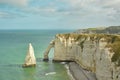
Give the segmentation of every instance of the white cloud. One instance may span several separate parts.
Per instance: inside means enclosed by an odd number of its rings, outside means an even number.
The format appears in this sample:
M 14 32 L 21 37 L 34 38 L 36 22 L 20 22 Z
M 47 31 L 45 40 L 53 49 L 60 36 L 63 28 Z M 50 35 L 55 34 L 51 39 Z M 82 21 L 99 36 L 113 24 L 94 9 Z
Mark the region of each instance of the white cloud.
M 69 11 L 70 13 L 79 14 L 81 16 L 82 16 L 81 13 L 87 15 L 85 16 L 90 15 L 91 15 L 91 16 L 95 14 L 98 14 L 98 16 L 101 15 L 105 16 L 105 14 L 107 18 L 113 19 L 114 16 L 114 19 L 119 17 L 120 19 L 120 0 L 61 0 L 61 1 L 66 3 L 70 5 L 71 5 L 71 9 Z
M 96 7 L 101 6 L 116 6 L 117 5 L 118 6 L 119 5 L 120 7 L 119 3 L 120 5 L 120 0 L 113 0 L 115 1 L 111 0 L 63 0 L 61 1 L 66 2 L 70 4 L 75 7 L 77 6 L 81 7 L 79 6 L 87 6 L 92 5 L 90 6 L 96 5 Z
M 34 8 L 36 7 L 32 8 L 33 11 L 38 12 L 55 12 L 56 10 L 57 9 L 46 7 L 48 8 Z
M 108 0 L 54 0 L 49 3 L 50 5 L 41 6 L 42 3 L 40 3 L 40 4 L 39 6 L 39 2 L 40 1 L 34 0 L 32 0 L 33 5 L 30 5 L 32 4 L 27 1 L 31 1 L 29 0 L 0 0 L 0 3 L 13 5 L 16 6 L 28 6 L 21 9 L 20 7 L 21 11 L 21 13 L 25 13 L 24 12 L 28 14 L 28 13 L 31 14 L 29 13 L 48 15 L 61 15 L 65 16 L 64 15 L 68 17 L 68 16 L 72 17 L 76 17 L 93 16 L 93 15 L 96 16 L 96 14 L 98 18 L 98 16 L 102 16 L 105 17 L 109 19 L 114 19 L 115 21 L 115 19 L 120 17 L 120 8 L 118 7 L 120 7 L 119 3 L 120 5 L 120 0 L 116 0 L 112 1 Z M 41 0 L 40 2 L 45 2 L 44 1 L 44 0 L 43 1 Z M 37 2 L 38 2 L 37 5 L 36 2 Z M 62 5 L 62 6 L 59 5 L 63 4 Z M 34 3 L 35 2 L 35 5 Z
M 14 18 L 21 17 L 25 17 L 25 15 L 14 13 L 4 11 L 0 11 L 0 18 Z
M 40 8 L 42 7 L 30 7 L 28 8 L 29 7 L 22 9 L 23 12 L 31 14 L 44 15 L 54 14 L 56 11 L 56 9 L 54 8 L 46 7 Z
M 28 0 L 0 0 L 0 3 L 3 4 L 7 4 L 15 6 L 21 6 L 19 7 L 26 6 L 28 4 Z
M 115 1 L 109 0 L 99 0 L 101 1 L 97 1 L 96 0 L 97 4 L 102 4 L 100 5 L 111 7 L 120 6 L 120 4 L 119 6 L 120 0 L 113 0 Z
M 0 14 L 0 18 L 6 18 L 10 16 L 8 13 L 4 12 L 1 11 Z

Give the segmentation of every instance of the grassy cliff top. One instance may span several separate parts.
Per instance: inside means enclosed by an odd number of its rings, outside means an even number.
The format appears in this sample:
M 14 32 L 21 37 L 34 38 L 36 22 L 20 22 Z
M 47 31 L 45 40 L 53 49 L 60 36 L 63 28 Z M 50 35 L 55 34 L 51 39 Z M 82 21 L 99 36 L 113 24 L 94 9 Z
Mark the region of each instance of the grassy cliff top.
M 116 41 L 120 41 L 120 35 L 110 34 L 78 34 L 72 33 L 69 33 L 65 34 L 57 34 L 56 37 L 60 37 L 66 39 L 72 38 L 76 41 L 81 40 L 83 38 L 91 38 L 89 39 L 94 41 L 95 40 L 101 40 L 99 39 L 103 38 L 107 41 L 105 42 L 109 42 L 107 43 L 111 42 L 112 43 Z
M 74 32 L 77 33 L 101 33 L 114 34 L 120 34 L 120 26 L 112 26 L 108 27 L 102 27 L 92 28 L 84 29 L 80 29 Z
M 112 59 L 111 57 L 112 62 L 119 62 L 116 64 L 120 66 L 120 35 L 112 34 L 81 34 L 69 33 L 67 34 L 58 34 L 57 33 L 56 38 L 62 37 L 61 38 L 67 39 L 66 40 L 70 38 L 73 38 L 75 42 L 76 41 L 79 41 L 84 38 L 86 40 L 88 38 L 90 38 L 91 41 L 98 41 L 103 38 L 104 38 L 104 41 L 108 43 L 106 46 L 106 47 L 111 48 L 110 52 L 111 51 L 115 53 L 112 57 Z

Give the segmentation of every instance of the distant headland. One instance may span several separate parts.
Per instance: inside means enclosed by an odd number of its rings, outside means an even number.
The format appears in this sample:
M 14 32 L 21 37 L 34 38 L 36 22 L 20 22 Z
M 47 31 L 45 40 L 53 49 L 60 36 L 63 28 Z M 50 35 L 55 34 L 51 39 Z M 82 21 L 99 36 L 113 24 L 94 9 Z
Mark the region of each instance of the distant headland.
M 111 34 L 120 34 L 120 26 L 112 26 L 108 27 L 100 27 L 94 28 L 80 29 L 76 30 L 75 33 L 95 33 L 100 34 L 98 33 Z

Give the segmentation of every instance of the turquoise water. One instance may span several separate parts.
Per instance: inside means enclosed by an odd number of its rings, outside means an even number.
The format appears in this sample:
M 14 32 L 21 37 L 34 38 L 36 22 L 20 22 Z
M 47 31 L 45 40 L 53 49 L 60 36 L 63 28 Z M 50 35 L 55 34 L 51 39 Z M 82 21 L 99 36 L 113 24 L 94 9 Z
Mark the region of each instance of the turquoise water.
M 68 76 L 65 68 L 63 64 L 57 63 L 52 63 L 52 61 L 47 62 L 43 62 L 42 60 L 43 58 L 43 54 L 48 45 L 50 41 L 54 38 L 55 34 L 60 33 L 71 32 L 68 30 L 0 30 L 0 80 L 70 80 L 69 76 Z M 34 47 L 35 55 L 37 59 L 37 66 L 34 68 L 22 68 L 21 66 L 24 62 L 25 57 L 27 52 L 29 42 L 30 43 L 32 43 L 33 47 Z M 51 50 L 50 55 L 49 55 L 52 60 L 53 54 L 53 50 Z M 45 75 L 47 74 L 45 73 L 51 73 L 49 72 L 54 72 L 54 74 Z

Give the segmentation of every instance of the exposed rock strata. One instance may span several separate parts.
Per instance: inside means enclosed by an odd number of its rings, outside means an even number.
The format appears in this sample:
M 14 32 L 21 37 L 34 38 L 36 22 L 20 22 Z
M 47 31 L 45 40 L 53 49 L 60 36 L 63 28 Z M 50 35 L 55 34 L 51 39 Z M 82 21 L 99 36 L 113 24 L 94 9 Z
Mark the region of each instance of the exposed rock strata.
M 120 47 L 120 36 L 118 35 L 114 35 L 96 34 L 57 34 L 55 39 L 54 48 L 54 60 L 57 61 L 74 61 L 80 65 L 83 68 L 90 71 L 95 73 L 96 75 L 97 80 L 120 80 Z

